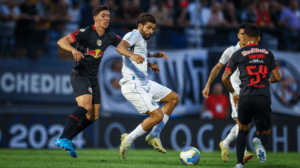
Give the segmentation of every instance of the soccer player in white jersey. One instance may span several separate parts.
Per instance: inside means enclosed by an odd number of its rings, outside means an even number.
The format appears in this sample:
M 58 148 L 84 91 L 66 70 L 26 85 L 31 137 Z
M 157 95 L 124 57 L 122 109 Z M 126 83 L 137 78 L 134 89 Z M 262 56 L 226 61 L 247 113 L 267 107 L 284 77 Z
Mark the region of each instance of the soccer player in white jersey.
M 243 22 L 239 27 L 238 37 L 240 41 L 238 42 L 236 46 L 232 46 L 228 48 L 225 50 L 216 66 L 215 66 L 211 72 L 207 83 L 206 86 L 202 92 L 204 97 L 207 98 L 210 90 L 210 86 L 215 78 L 217 77 L 219 73 L 223 66 L 227 64 L 233 54 L 238 50 L 246 46 L 245 45 L 241 43 L 244 31 L 244 30 L 247 26 L 252 24 L 245 22 Z M 235 105 L 233 100 L 233 96 L 236 96 L 230 93 L 230 100 L 232 109 L 232 113 L 231 115 L 234 120 L 236 120 L 236 124 L 231 130 L 227 137 L 226 136 L 225 140 L 221 141 L 219 145 L 221 150 L 221 157 L 224 162 L 227 162 L 229 158 L 229 144 L 234 140 L 237 138 L 239 130 L 239 125 L 238 114 L 237 109 Z M 241 84 L 239 77 L 240 71 L 237 69 L 233 74 L 230 79 L 234 89 L 239 95 L 240 89 L 239 85 Z M 247 163 L 247 161 L 253 158 L 253 154 L 252 154 L 245 149 L 244 159 L 244 163 Z
M 120 81 L 121 89 L 123 96 L 137 109 L 140 114 L 147 114 L 149 116 L 129 134 L 125 133 L 121 137 L 120 155 L 124 160 L 126 158 L 127 152 L 134 140 L 146 133 L 149 129 L 153 128 L 150 134 L 146 137 L 146 141 L 153 146 L 155 150 L 162 153 L 166 153 L 166 151 L 162 146 L 160 139 L 160 133 L 167 122 L 178 102 L 179 98 L 177 94 L 168 88 L 148 79 L 147 70 L 149 66 L 156 74 L 160 70 L 158 66 L 147 61 L 148 57 L 162 58 L 167 60 L 167 56 L 164 52 L 151 53 L 147 51 L 147 44 L 146 40 L 149 40 L 156 26 L 156 21 L 153 15 L 145 13 L 140 16 L 137 22 L 138 29 L 135 29 L 124 36 L 123 39 L 116 48 L 117 52 L 123 55 L 123 62 L 122 73 L 123 77 Z M 161 109 L 157 104 L 157 102 L 161 102 L 165 103 Z

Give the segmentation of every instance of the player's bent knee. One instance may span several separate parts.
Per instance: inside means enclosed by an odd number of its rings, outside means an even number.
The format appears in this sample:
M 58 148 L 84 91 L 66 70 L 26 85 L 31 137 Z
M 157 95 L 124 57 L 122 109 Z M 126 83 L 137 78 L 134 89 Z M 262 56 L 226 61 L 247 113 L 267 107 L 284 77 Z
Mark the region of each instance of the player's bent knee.
M 89 121 L 93 122 L 97 120 L 98 120 L 99 117 L 98 114 L 88 113 L 87 112 L 86 116 Z
M 179 97 L 177 93 L 173 92 L 174 94 L 174 100 L 172 100 L 176 102 L 176 105 L 179 101 Z
M 249 129 L 248 125 L 239 124 L 239 130 L 244 131 L 249 131 Z
M 159 108 L 157 109 L 152 112 L 152 116 L 154 120 L 154 121 L 156 124 L 160 123 L 163 119 L 164 115 L 163 111 Z
M 81 106 L 86 109 L 88 111 L 90 111 L 92 108 L 92 104 L 90 103 L 86 103 Z
M 269 130 L 265 130 L 257 131 L 257 135 L 264 134 L 270 135 L 271 133 L 271 129 L 267 129 Z

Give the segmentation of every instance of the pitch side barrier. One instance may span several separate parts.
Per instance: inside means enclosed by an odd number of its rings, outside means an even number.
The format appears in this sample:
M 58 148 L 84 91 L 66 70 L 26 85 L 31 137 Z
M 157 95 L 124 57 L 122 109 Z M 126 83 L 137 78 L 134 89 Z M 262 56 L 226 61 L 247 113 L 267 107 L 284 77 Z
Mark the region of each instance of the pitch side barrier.
M 32 148 L 36 149 L 47 148 L 55 148 L 53 142 L 59 137 L 63 130 L 64 125 L 68 115 L 58 115 L 12 114 L 0 114 L 0 148 Z M 166 149 L 180 150 L 187 146 L 193 146 L 197 148 L 201 151 L 208 151 L 219 150 L 219 142 L 225 138 L 235 123 L 231 120 L 211 120 L 189 119 L 170 119 L 161 134 L 161 141 Z M 120 145 L 120 138 L 121 134 L 133 130 L 136 126 L 142 122 L 142 119 L 118 118 L 101 118 L 77 136 L 73 141 L 77 148 L 99 148 L 118 149 Z M 300 122 L 297 120 L 272 120 L 272 131 L 271 138 L 266 148 L 269 151 L 277 152 L 278 151 L 289 152 L 294 151 L 300 153 Z M 145 135 L 137 139 L 131 148 L 152 148 L 145 141 Z M 247 140 L 247 149 L 254 150 L 252 140 L 255 134 L 256 130 L 252 123 Z M 235 143 L 231 143 L 230 152 L 235 152 Z
M 0 102 L 12 102 L 37 104 L 41 103 L 56 104 L 71 104 L 76 105 L 72 88 L 70 84 L 70 75 L 72 66 L 75 61 L 47 62 L 41 60 L 36 62 L 29 62 L 22 64 L 14 63 L 19 61 L 10 61 L 5 59 L 1 59 L 0 64 Z M 205 50 L 203 49 L 185 49 L 181 50 L 156 50 L 159 51 L 164 51 L 169 57 L 167 61 L 162 59 L 148 58 L 148 61 L 157 64 L 160 68 L 160 73 L 154 73 L 149 68 L 148 75 L 149 79 L 157 82 L 175 91 L 179 95 L 180 100 L 172 115 L 177 116 L 197 115 L 202 108 L 205 100 L 201 93 L 206 83 L 211 70 L 218 61 L 224 49 Z M 282 74 L 281 83 L 271 84 L 272 106 L 273 113 L 280 113 L 295 116 L 300 116 L 300 66 L 298 65 L 300 61 L 299 53 L 274 52 L 275 57 L 278 62 L 279 70 Z M 122 56 L 116 52 L 115 47 L 109 47 L 104 54 L 99 70 L 98 76 L 101 92 L 101 108 L 105 111 L 118 116 L 119 113 L 126 114 L 139 115 L 134 107 L 123 97 L 120 87 L 115 85 L 115 81 L 119 81 L 122 77 L 120 66 L 122 63 Z M 214 82 L 221 82 L 222 70 Z M 42 115 L 47 112 L 41 111 Z

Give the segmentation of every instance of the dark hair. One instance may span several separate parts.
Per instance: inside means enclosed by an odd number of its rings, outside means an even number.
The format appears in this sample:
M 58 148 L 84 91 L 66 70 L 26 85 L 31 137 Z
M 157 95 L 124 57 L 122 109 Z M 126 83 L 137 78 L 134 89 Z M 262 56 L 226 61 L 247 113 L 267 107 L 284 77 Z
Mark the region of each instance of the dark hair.
M 148 13 L 143 13 L 145 14 L 141 14 L 138 19 L 137 22 L 137 26 L 138 26 L 140 22 L 143 26 L 144 25 L 148 22 L 155 24 L 156 24 L 156 20 L 154 16 L 152 14 Z
M 245 22 L 241 23 L 239 26 L 239 31 L 241 29 L 245 29 L 246 27 L 251 25 L 251 23 Z
M 95 16 L 98 15 L 101 11 L 108 10 L 109 10 L 109 7 L 106 5 L 99 5 L 94 8 L 92 13 L 94 17 Z
M 255 37 L 260 36 L 260 32 L 258 27 L 254 25 L 251 25 L 247 26 L 244 30 L 244 34 L 249 35 L 247 36 Z

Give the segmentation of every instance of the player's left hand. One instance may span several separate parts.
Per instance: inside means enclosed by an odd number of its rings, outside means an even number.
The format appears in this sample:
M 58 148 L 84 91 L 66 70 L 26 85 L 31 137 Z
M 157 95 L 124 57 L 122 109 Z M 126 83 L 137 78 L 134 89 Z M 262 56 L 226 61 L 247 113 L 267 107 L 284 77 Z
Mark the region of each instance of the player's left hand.
M 152 70 L 153 71 L 156 73 L 159 71 L 160 71 L 160 69 L 158 65 L 154 64 L 149 64 L 149 66 Z
M 237 95 L 233 97 L 235 107 L 237 108 L 239 103 L 239 95 Z
M 155 58 L 161 58 L 161 57 L 165 60 L 169 59 L 168 58 L 168 56 L 163 52 L 158 52 L 153 55 Z

